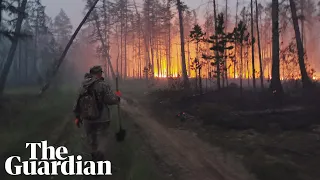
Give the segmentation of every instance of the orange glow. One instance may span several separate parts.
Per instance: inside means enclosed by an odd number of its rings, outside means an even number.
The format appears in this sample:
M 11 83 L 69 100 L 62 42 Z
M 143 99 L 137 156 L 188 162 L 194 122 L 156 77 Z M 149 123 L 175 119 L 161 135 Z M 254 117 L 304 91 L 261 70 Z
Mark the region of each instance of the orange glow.
M 161 76 L 155 75 L 155 77 L 160 78 L 167 78 L 167 76 L 165 75 L 159 75 Z
M 166 75 L 163 74 L 159 76 L 157 75 L 154 76 L 157 78 L 168 78 L 168 76 Z M 176 78 L 179 76 L 176 74 L 174 75 L 169 76 L 170 77 Z
M 126 70 L 126 75 L 133 78 L 140 77 L 144 77 L 143 69 L 151 64 L 150 76 L 158 78 L 177 77 L 182 76 L 180 37 L 178 33 L 176 34 L 172 36 L 170 50 L 170 55 L 168 55 L 168 43 L 166 38 L 155 38 L 150 46 L 146 50 L 144 46 L 144 40 L 139 41 L 141 44 L 140 51 L 138 51 L 138 38 L 127 44 L 127 52 L 126 56 L 122 55 L 122 63 L 120 66 L 121 58 L 118 53 L 119 49 L 116 45 L 111 47 L 112 65 L 116 73 L 117 69 L 117 65 L 116 60 L 119 55 L 119 74 L 123 74 Z M 234 78 L 238 79 L 241 77 L 244 79 L 252 79 L 253 77 L 252 73 L 253 71 L 251 59 L 251 47 L 247 48 L 245 45 L 242 52 L 243 60 L 242 66 L 240 63 L 241 56 L 239 47 L 238 46 L 236 56 L 234 59 L 236 63 L 229 58 L 227 60 L 227 74 L 228 78 Z M 185 53 L 187 74 L 190 78 L 194 78 L 197 76 L 195 71 L 190 68 L 192 62 L 197 56 L 200 57 L 204 54 L 213 55 L 213 51 L 207 51 L 207 49 L 213 45 L 204 43 L 200 43 L 200 48 L 202 49 L 198 54 L 196 51 L 196 44 L 187 38 L 186 37 L 185 48 Z M 287 56 L 289 57 L 280 57 L 280 69 L 279 69 L 281 80 L 292 79 L 297 79 L 301 78 L 297 57 Z M 272 66 L 272 57 L 271 48 L 266 44 L 262 44 L 262 53 L 263 77 L 267 79 L 271 76 Z M 206 63 L 201 70 L 201 77 L 208 78 L 210 73 L 211 72 L 215 71 L 215 67 L 211 66 L 210 63 Z M 260 69 L 258 48 L 255 48 L 254 56 L 255 58 L 255 76 L 258 80 L 260 76 Z M 314 80 L 319 79 L 314 74 L 310 74 L 310 77 Z M 227 54 L 234 55 L 234 50 L 227 50 Z M 126 66 L 125 70 L 125 57 L 127 57 Z M 205 59 L 199 58 L 201 60 L 206 61 Z M 305 62 L 309 62 L 307 58 Z M 243 72 L 239 72 L 241 68 Z M 311 65 L 308 66 L 310 70 Z M 214 75 L 212 72 L 211 77 Z

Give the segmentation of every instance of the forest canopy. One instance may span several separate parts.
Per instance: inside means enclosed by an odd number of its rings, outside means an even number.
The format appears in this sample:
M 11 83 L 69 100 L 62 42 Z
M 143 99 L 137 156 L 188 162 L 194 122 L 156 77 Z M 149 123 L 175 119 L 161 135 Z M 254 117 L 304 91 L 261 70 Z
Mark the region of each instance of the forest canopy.
M 66 81 L 73 78 L 80 79 L 90 66 L 97 64 L 102 65 L 108 78 L 112 78 L 117 74 L 123 79 L 133 78 L 144 79 L 165 78 L 169 77 L 174 78 L 182 77 L 185 85 L 189 85 L 189 78 L 203 78 L 214 81 L 218 88 L 228 85 L 228 79 L 239 79 L 242 87 L 242 79 L 247 79 L 249 86 L 251 81 L 254 88 L 259 86 L 263 87 L 268 80 L 278 80 L 302 79 L 303 85 L 309 87 L 312 80 L 318 80 L 317 69 L 320 68 L 317 60 L 319 56 L 317 30 L 319 26 L 320 4 L 315 0 L 287 0 L 279 2 L 274 0 L 263 3 L 257 0 L 252 0 L 247 3 L 237 1 L 219 0 L 208 1 L 196 8 L 189 7 L 185 2 L 178 0 L 145 0 L 141 2 L 133 0 L 100 0 L 73 43 L 58 74 L 60 82 Z M 40 0 L 1 0 L 0 31 L 1 35 L 0 58 L 0 87 L 1 93 L 6 85 L 12 86 L 27 85 L 42 85 L 52 77 L 59 58 L 74 31 L 71 20 L 63 9 L 54 17 L 49 17 L 46 13 L 46 9 L 51 7 L 45 7 Z M 94 1 L 86 0 L 86 6 L 83 10 L 88 11 Z

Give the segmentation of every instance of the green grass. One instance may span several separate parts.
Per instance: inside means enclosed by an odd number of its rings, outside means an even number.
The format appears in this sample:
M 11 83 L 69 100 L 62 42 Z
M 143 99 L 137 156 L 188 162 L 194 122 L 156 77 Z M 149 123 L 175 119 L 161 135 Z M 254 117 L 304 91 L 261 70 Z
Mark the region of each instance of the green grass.
M 11 89 L 4 94 L 4 100 L 0 109 L 1 117 L 0 135 L 1 149 L 0 147 L 1 162 L 5 161 L 6 158 L 13 155 L 18 155 L 25 159 L 29 157 L 29 149 L 25 149 L 25 143 L 30 142 L 38 142 L 45 140 L 52 141 L 54 137 L 57 137 L 56 130 L 60 127 L 62 123 L 66 121 L 67 115 L 71 112 L 75 93 L 71 91 L 63 91 L 51 90 L 41 98 L 36 96 L 37 89 L 33 88 L 28 88 L 26 89 Z M 1 167 L 1 171 L 5 170 Z M 4 166 L 4 162 L 3 164 L 0 166 Z M 13 179 L 11 177 L 7 179 Z
M 35 96 L 38 89 L 34 88 L 30 88 L 22 90 L 13 89 L 8 91 L 5 95 L 5 102 L 0 110 L 1 116 L 0 137 L 1 146 L 0 151 L 2 165 L 0 175 L 4 174 L 4 160 L 10 156 L 15 155 L 22 156 L 22 159 L 27 159 L 29 156 L 29 149 L 25 149 L 25 142 L 39 142 L 43 140 L 48 140 L 48 145 L 61 146 L 65 146 L 69 149 L 69 154 L 76 155 L 83 153 L 82 145 L 83 141 L 81 129 L 76 128 L 72 121 L 73 119 L 71 112 L 76 94 L 77 93 L 68 87 L 58 90 L 50 90 L 41 98 Z M 108 157 L 113 164 L 121 169 L 120 171 L 115 173 L 110 177 L 105 177 L 106 179 L 123 180 L 164 180 L 154 161 L 151 153 L 147 151 L 147 147 L 139 135 L 140 130 L 136 128 L 130 118 L 123 112 L 123 119 L 128 135 L 125 141 L 121 143 L 116 142 L 113 140 L 108 150 Z M 61 180 L 66 179 L 80 179 L 83 177 L 22 177 L 24 176 L 14 177 L 5 176 L 0 179 L 16 179 L 20 180 L 25 179 L 57 179 Z M 117 113 L 115 113 L 116 108 L 112 108 L 112 125 L 110 129 L 110 136 L 114 136 L 117 130 Z M 91 179 L 87 177 L 84 179 Z
M 71 112 L 74 96 L 72 92 L 58 92 L 54 93 L 50 92 L 47 96 L 40 98 L 29 94 L 17 95 L 9 95 L 9 100 L 0 111 L 3 118 L 0 134 L 0 141 L 8 147 L 22 140 L 29 140 L 29 141 L 42 139 L 42 133 L 48 134 L 47 132 L 53 130 L 52 126 L 54 127 L 63 121 L 67 114 Z M 0 152 L 2 154 L 5 149 L 1 149 Z

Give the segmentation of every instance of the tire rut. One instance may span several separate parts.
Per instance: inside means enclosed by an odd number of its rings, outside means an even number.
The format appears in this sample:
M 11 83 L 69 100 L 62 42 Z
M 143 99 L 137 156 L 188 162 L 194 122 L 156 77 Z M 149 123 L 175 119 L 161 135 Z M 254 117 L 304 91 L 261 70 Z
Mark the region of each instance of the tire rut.
M 170 129 L 164 127 L 158 122 L 134 100 L 130 102 L 123 100 L 121 105 L 123 110 L 124 110 L 132 116 L 136 124 L 142 128 L 144 132 L 147 141 L 158 155 L 163 158 L 163 161 L 171 167 L 178 168 L 178 175 L 181 179 L 186 180 L 254 180 L 255 178 L 249 173 L 245 169 L 233 155 L 223 152 L 219 148 L 215 148 L 200 139 L 192 133 L 184 130 Z

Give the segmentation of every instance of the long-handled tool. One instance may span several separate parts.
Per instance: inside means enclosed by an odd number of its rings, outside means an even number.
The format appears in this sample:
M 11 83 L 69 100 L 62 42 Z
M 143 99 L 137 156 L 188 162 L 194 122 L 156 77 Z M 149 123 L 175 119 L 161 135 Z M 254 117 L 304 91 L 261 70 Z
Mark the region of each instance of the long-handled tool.
M 116 138 L 118 142 L 124 141 L 124 140 L 126 136 L 126 130 L 122 128 L 122 119 L 120 111 L 120 104 L 117 105 L 118 115 L 119 130 L 116 134 Z M 116 91 L 119 92 L 119 88 L 118 75 L 116 78 Z

